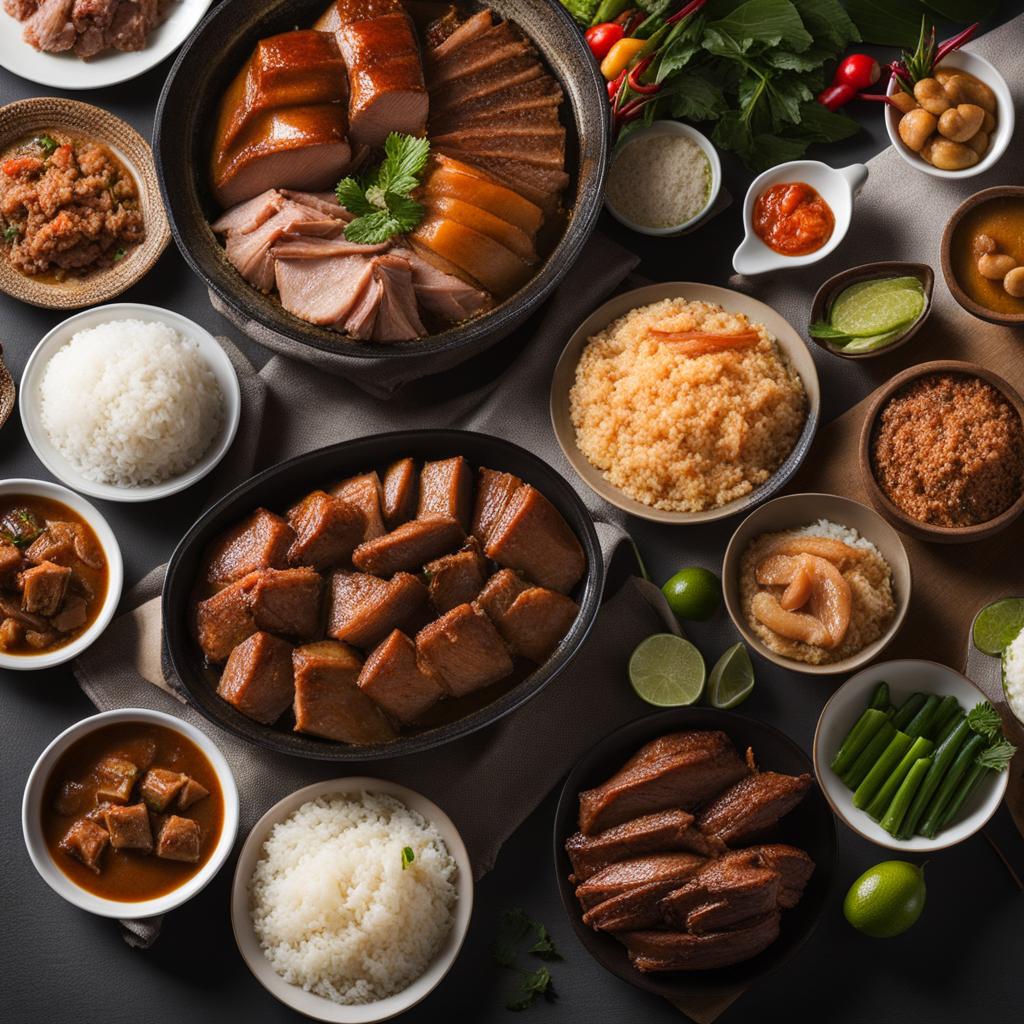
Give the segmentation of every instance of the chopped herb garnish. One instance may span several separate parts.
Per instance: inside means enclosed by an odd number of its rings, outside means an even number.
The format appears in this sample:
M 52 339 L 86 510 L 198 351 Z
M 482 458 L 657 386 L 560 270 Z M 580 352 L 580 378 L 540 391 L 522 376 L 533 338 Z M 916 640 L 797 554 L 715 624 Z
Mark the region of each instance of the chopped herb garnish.
M 1001 738 L 981 752 L 976 759 L 976 763 L 980 766 L 998 772 L 1002 772 L 1008 767 L 1016 752 L 1016 746 Z
M 423 206 L 412 198 L 412 193 L 420 184 L 419 179 L 429 156 L 430 145 L 427 139 L 392 132 L 384 145 L 385 158 L 376 171 L 364 178 L 347 177 L 338 182 L 335 192 L 338 202 L 356 217 L 345 227 L 345 238 L 357 244 L 381 244 L 393 236 L 413 230 L 419 223 L 425 212 Z
M 114 262 L 118 262 L 124 258 L 126 254 L 126 250 L 122 247 L 118 246 L 113 255 Z
M 502 912 L 499 922 L 498 934 L 492 950 L 493 959 L 502 967 L 513 968 L 520 945 L 533 928 L 533 922 L 521 907 Z
M 550 961 L 559 961 L 563 959 L 557 950 L 550 934 L 544 925 L 537 923 L 536 928 L 537 940 L 528 952 L 543 960 Z
M 549 1002 L 554 1002 L 557 996 L 553 986 L 551 974 L 547 967 L 542 966 L 531 972 L 523 972 L 518 997 L 507 1003 L 506 1008 L 512 1011 L 520 1011 L 528 1009 L 541 994 Z
M 971 730 L 991 740 L 1002 739 L 1001 721 L 994 707 L 987 701 L 981 701 L 967 713 L 967 720 Z
M 58 142 L 48 135 L 44 135 L 34 138 L 34 143 L 42 150 L 46 157 L 49 157 L 59 146 Z
M 18 224 L 11 223 L 4 229 L 3 234 L 4 239 L 8 242 L 15 242 L 20 236 L 21 228 Z
M 402 871 L 406 870 L 411 865 L 415 858 L 414 850 L 410 847 L 407 846 L 402 849 L 401 855 Z
M 554 961 L 562 959 L 555 946 L 550 934 L 544 925 L 534 921 L 520 907 L 501 913 L 497 937 L 492 950 L 493 957 L 499 965 L 519 974 L 519 987 L 514 996 L 506 1005 L 508 1010 L 519 1011 L 529 1008 L 541 994 L 551 1003 L 556 997 L 549 969 L 545 965 L 530 971 L 517 966 L 517 956 L 524 951 L 545 961 Z

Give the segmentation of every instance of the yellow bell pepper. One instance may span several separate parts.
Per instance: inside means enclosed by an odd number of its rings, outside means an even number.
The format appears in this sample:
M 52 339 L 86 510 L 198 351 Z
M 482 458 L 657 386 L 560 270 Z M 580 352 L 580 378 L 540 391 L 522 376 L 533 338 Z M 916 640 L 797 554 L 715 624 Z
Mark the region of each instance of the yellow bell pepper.
M 614 44 L 601 63 L 600 68 L 603 77 L 609 81 L 613 80 L 631 63 L 646 44 L 647 40 L 631 38 L 623 38 Z

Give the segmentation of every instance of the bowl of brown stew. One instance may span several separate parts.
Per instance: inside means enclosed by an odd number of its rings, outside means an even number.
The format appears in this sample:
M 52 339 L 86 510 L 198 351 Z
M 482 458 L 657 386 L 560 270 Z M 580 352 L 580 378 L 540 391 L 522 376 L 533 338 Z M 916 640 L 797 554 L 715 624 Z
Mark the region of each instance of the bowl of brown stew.
M 149 709 L 117 709 L 83 719 L 56 737 L 41 754 L 28 778 L 22 805 L 22 829 L 29 857 L 45 882 L 65 900 L 100 917 L 145 918 L 165 913 L 196 895 L 217 873 L 232 849 L 238 826 L 239 800 L 231 769 L 214 743 L 193 725 L 167 714 Z
M 0 482 L 0 669 L 31 670 L 49 668 L 75 658 L 97 639 L 114 616 L 123 584 L 123 564 L 115 534 L 97 509 L 78 494 L 55 483 L 26 479 L 11 479 Z

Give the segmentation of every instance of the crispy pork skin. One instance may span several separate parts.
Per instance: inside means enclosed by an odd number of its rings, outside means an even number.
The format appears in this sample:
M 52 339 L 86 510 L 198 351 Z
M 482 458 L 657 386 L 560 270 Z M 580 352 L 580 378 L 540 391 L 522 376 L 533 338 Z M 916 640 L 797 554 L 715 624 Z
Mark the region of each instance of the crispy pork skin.
M 768 771 L 749 775 L 718 796 L 704 808 L 698 818 L 698 824 L 702 831 L 720 839 L 728 845 L 733 846 L 769 829 L 801 802 L 811 786 L 811 775 L 790 776 Z
M 694 808 L 748 774 L 748 768 L 726 735 L 717 731 L 693 731 L 680 735 L 671 752 L 649 760 L 636 757 L 604 784 L 580 794 L 579 828 L 587 836 L 642 815 L 675 808 Z

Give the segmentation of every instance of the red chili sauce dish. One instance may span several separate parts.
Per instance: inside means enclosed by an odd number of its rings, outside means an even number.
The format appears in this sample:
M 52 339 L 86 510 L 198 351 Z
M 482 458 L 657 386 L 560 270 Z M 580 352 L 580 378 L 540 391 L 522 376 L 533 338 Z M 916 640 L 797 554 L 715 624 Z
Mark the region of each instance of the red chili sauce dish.
M 801 256 L 816 252 L 830 239 L 835 226 L 835 219 L 831 208 L 815 189 L 803 182 L 774 184 L 758 196 L 753 211 L 753 224 L 756 234 L 774 251 L 787 256 Z

